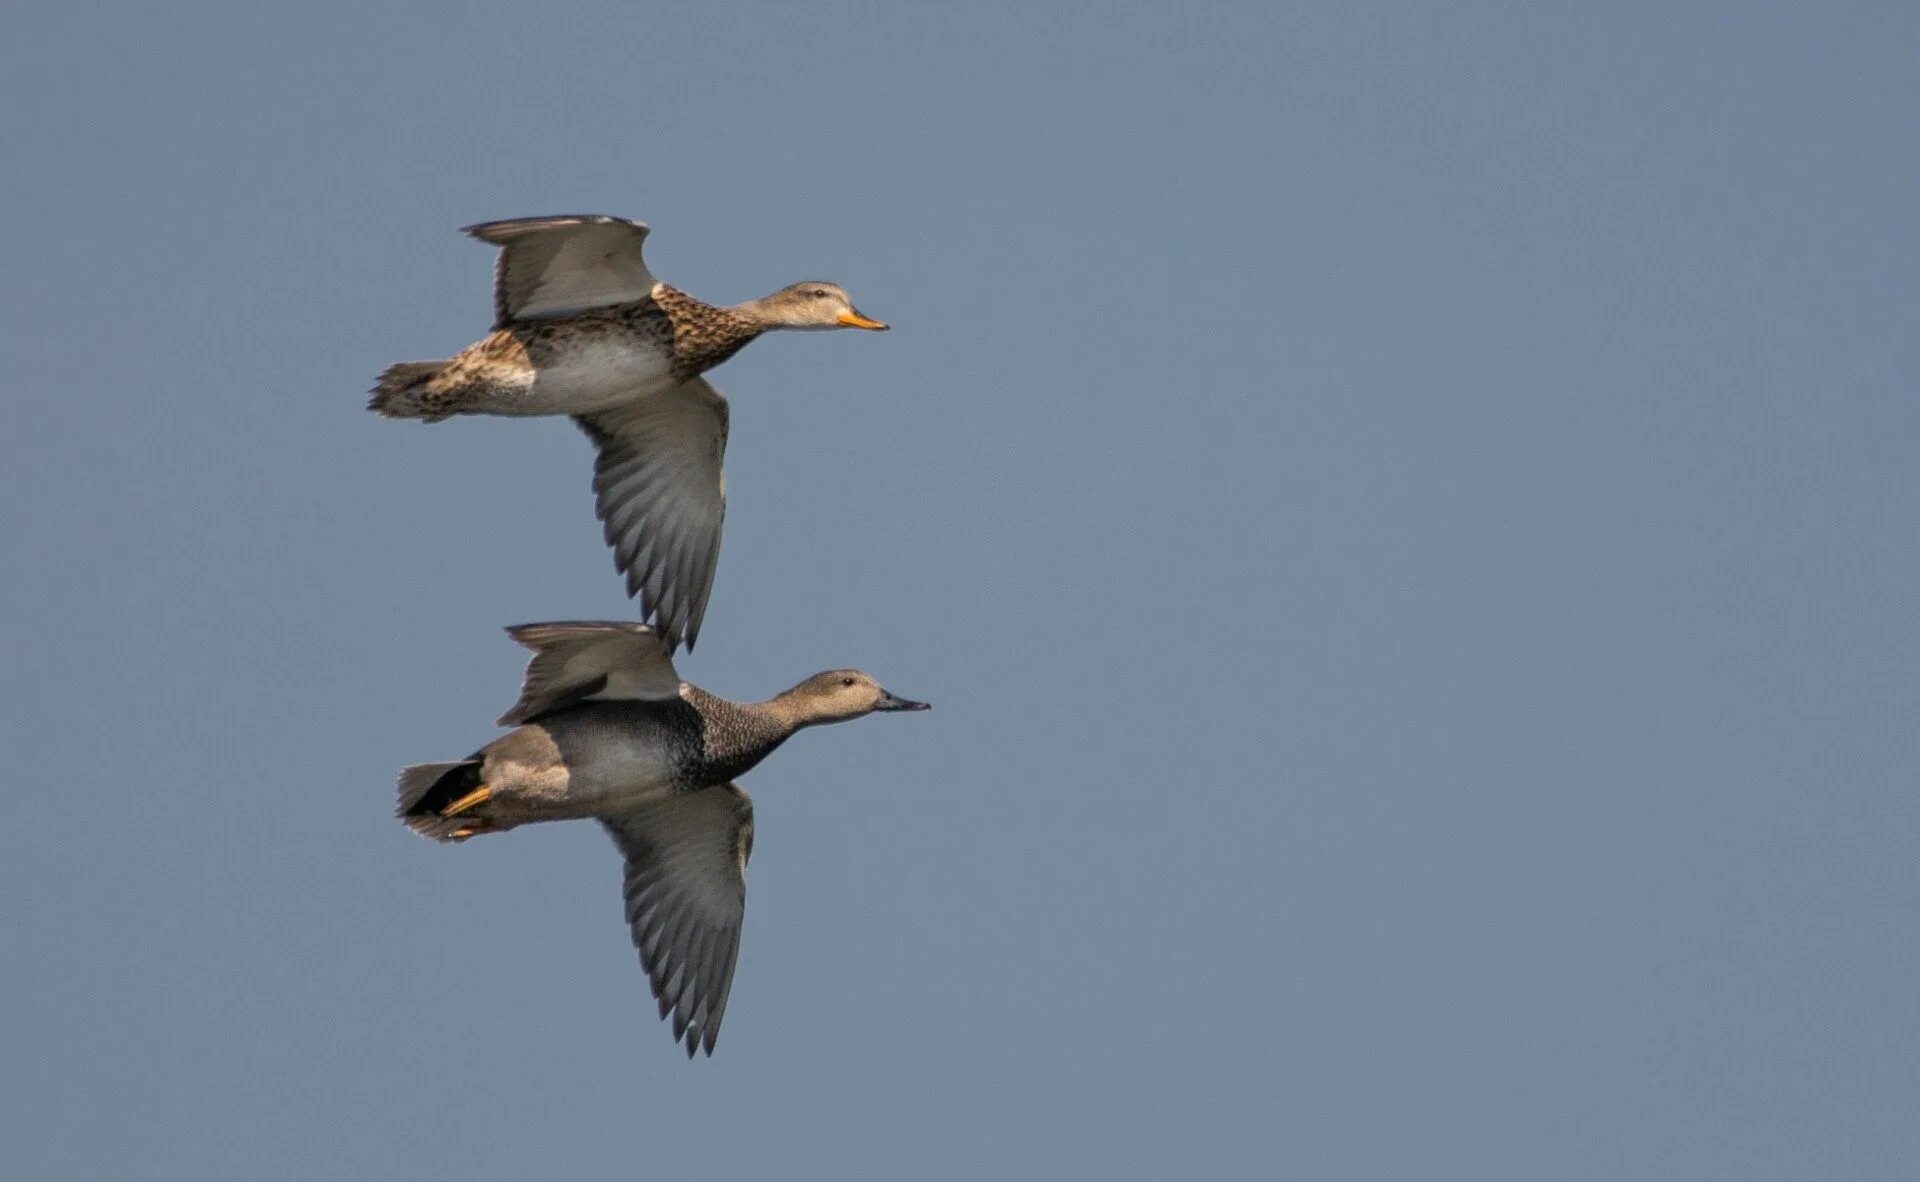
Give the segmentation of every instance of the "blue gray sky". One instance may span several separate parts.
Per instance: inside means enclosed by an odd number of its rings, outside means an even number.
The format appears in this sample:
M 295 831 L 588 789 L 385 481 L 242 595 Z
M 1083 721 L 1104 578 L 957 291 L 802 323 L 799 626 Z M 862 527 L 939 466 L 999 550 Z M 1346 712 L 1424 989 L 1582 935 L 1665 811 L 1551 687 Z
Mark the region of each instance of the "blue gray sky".
M 1920 797 L 1920 557 L 1917 18 L 1905 5 L 968 5 L 28 5 L 0 37 L 8 429 L 0 435 L 8 823 L 0 831 L 0 1171 L 19 1178 L 1100 1177 L 1899 1179 L 1920 1153 Z M 618 858 L 592 825 L 538 827 L 452 849 L 423 843 L 389 818 L 396 769 L 473 750 L 515 692 L 521 655 L 497 630 L 528 619 L 630 615 L 590 512 L 588 444 L 565 421 L 384 423 L 361 408 L 383 364 L 452 353 L 487 326 L 489 253 L 453 229 L 483 219 L 578 210 L 645 218 L 659 275 L 721 302 L 828 277 L 895 332 L 769 338 L 715 373 L 734 405 L 728 533 L 706 631 L 681 672 L 730 697 L 761 697 L 821 668 L 854 663 L 936 710 L 806 733 L 749 776 L 759 822 L 741 967 L 716 1058 L 688 1065 L 657 1021 L 621 919 Z

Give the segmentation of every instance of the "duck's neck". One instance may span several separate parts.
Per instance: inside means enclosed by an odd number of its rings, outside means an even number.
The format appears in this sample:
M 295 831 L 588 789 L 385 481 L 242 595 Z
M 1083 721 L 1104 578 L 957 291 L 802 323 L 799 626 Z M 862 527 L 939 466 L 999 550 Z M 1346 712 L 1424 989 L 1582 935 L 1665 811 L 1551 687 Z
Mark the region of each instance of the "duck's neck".
M 661 282 L 654 291 L 654 301 L 668 316 L 674 331 L 674 372 L 683 381 L 700 374 L 727 360 L 769 327 L 753 306 L 722 307 L 709 304 Z
M 778 698 L 764 702 L 739 703 L 720 698 L 689 684 L 683 691 L 683 698 L 696 709 L 701 719 L 702 756 L 708 774 L 717 779 L 729 779 L 750 769 L 805 724 L 798 714 Z

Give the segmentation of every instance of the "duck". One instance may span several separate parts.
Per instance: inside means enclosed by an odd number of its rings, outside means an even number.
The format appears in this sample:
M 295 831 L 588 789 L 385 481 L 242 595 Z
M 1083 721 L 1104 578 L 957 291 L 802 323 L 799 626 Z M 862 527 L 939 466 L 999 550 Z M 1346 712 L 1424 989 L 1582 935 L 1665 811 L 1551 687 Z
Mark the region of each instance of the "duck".
M 737 960 L 754 828 L 751 797 L 734 782 L 801 729 L 887 712 L 925 712 L 929 704 L 896 696 L 857 668 L 824 671 L 763 702 L 732 702 L 679 679 L 665 637 L 650 625 L 614 621 L 562 621 L 511 626 L 508 636 L 532 651 L 519 700 L 497 722 L 512 729 L 463 760 L 410 766 L 399 777 L 396 816 L 415 832 L 438 842 L 457 843 L 539 822 L 592 818 L 606 829 L 625 861 L 625 918 L 663 1021 L 671 1014 L 673 1037 L 691 1060 L 698 1047 L 711 1057 L 729 998 Z
M 644 261 L 645 223 L 599 214 L 508 219 L 467 226 L 463 232 L 498 249 L 494 274 L 494 321 L 491 333 L 447 360 L 399 362 L 384 369 L 370 393 L 369 409 L 388 418 L 439 422 L 456 415 L 571 416 L 595 447 L 595 509 L 630 597 L 640 597 L 642 621 L 654 624 L 671 645 L 692 648 L 703 620 L 717 564 L 725 506 L 724 456 L 731 417 L 727 401 L 703 375 L 768 331 L 887 330 L 889 325 L 861 314 L 841 285 L 824 281 L 797 282 L 760 299 L 729 306 L 711 305 L 654 278 Z

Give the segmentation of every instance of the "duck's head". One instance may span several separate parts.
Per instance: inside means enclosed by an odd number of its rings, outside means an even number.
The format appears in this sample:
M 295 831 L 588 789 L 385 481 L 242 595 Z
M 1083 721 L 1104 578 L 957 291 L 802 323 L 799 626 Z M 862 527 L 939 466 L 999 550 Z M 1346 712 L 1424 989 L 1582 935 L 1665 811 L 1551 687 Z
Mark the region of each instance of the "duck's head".
M 771 329 L 808 330 L 827 330 L 843 328 L 857 328 L 883 332 L 890 326 L 860 314 L 840 285 L 823 281 L 806 281 L 791 285 L 748 305 L 764 326 Z
M 781 701 L 795 715 L 801 726 L 850 720 L 878 711 L 922 711 L 930 708 L 928 703 L 901 698 L 884 689 L 869 675 L 859 670 L 843 669 L 819 673 L 782 694 Z

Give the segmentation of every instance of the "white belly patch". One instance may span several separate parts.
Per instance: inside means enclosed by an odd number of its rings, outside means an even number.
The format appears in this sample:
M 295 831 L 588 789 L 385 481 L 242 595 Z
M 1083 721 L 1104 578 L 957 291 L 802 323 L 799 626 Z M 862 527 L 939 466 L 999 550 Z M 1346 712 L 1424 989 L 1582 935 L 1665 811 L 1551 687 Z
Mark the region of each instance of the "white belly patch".
M 673 385 L 670 358 L 655 349 L 634 349 L 628 341 L 604 338 L 584 340 L 538 370 L 527 400 L 547 413 L 583 414 L 601 411 L 655 394 Z

